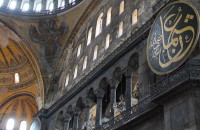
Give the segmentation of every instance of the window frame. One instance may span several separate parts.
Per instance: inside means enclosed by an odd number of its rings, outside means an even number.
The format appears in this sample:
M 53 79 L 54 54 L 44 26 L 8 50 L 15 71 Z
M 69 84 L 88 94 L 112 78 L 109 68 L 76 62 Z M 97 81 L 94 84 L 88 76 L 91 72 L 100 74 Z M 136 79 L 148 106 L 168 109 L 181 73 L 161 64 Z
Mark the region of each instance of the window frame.
M 30 3 L 29 2 L 25 2 L 25 3 L 23 3 L 22 7 L 21 11 L 22 9 L 22 12 L 25 12 L 30 10 Z M 23 10 L 23 9 L 26 3 L 27 4 L 28 4 L 28 9 L 27 10 Z
M 138 23 L 138 9 L 134 9 L 132 13 L 132 18 L 131 19 L 132 25 L 134 25 Z M 136 22 L 135 19 L 134 20 L 135 17 L 133 16 L 136 16 Z
M 77 77 L 78 69 L 78 65 L 76 65 L 74 70 L 74 74 L 73 78 L 75 79 Z
M 91 26 L 88 32 L 87 41 L 87 46 L 91 43 L 92 37 L 93 28 Z
M 6 130 L 13 130 L 15 126 L 15 120 L 13 118 L 9 118 L 6 123 Z M 12 122 L 12 127 L 10 126 L 11 124 Z M 10 124 L 9 121 L 12 121 Z
M 68 73 L 65 79 L 65 87 L 67 87 L 69 83 L 69 75 Z
M 39 2 L 35 4 L 35 8 L 34 11 L 37 12 L 41 12 L 42 8 L 42 2 Z M 40 4 L 41 5 L 40 10 L 37 10 L 37 8 L 39 5 Z
M 17 71 L 14 75 L 14 80 L 15 84 L 19 84 L 20 82 L 20 76 L 18 72 Z
M 83 69 L 84 71 L 87 67 L 87 63 L 88 57 L 86 56 L 84 58 L 83 65 Z
M 97 20 L 96 25 L 95 37 L 96 37 L 102 33 L 103 29 L 103 14 L 104 16 L 103 12 L 101 13 L 100 14 Z
M 110 44 L 110 34 L 107 34 L 106 37 L 105 50 L 109 48 Z
M 19 130 L 27 130 L 27 121 L 23 120 L 20 122 L 20 125 Z M 21 126 L 24 121 L 26 124 L 25 129 L 21 129 L 24 127 L 21 128 Z
M 119 25 L 118 36 L 118 38 L 122 36 L 124 32 L 124 22 L 122 20 Z
M 93 61 L 95 61 L 97 59 L 98 55 L 98 45 L 96 45 L 94 50 L 93 57 Z
M 112 7 L 110 7 L 107 12 L 106 25 L 107 26 L 111 23 L 112 19 Z
M 81 54 L 82 48 L 82 44 L 79 44 L 78 49 L 77 47 L 77 52 L 76 56 L 79 57 Z
M 48 10 L 51 11 L 55 10 L 54 9 L 54 5 L 53 1 L 51 1 L 48 6 Z M 53 8 L 51 9 L 50 10 L 51 4 Z
M 11 10 L 15 10 L 17 6 L 17 0 L 11 0 L 8 5 L 8 8 Z M 11 8 L 11 4 L 12 2 L 16 2 L 16 4 L 14 8 Z
M 119 11 L 119 15 L 120 15 L 124 12 L 125 8 L 125 4 L 124 0 L 123 0 L 120 2 Z

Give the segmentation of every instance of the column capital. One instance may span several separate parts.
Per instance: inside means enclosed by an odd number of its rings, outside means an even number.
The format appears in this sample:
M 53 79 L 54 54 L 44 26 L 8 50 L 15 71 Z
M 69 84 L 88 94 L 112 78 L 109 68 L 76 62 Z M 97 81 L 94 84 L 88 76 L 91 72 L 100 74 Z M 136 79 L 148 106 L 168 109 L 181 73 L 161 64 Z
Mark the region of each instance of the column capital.
M 81 109 L 79 107 L 75 106 L 73 109 L 73 115 L 76 116 L 77 116 L 81 113 Z
M 87 98 L 86 97 L 83 101 L 85 107 L 89 107 L 90 108 L 91 107 L 93 102 L 92 101 L 91 99 Z
M 127 78 L 131 78 L 133 76 L 133 72 L 134 70 L 130 68 L 126 68 L 125 71 L 125 77 Z
M 103 98 L 104 97 L 105 91 L 103 89 L 99 88 L 95 91 L 95 96 L 96 94 L 97 98 Z
M 69 122 L 71 119 L 71 114 L 69 114 L 67 113 L 64 118 L 65 123 L 66 122 Z
M 109 81 L 109 82 L 111 89 L 117 89 L 118 83 L 119 85 L 119 80 L 118 80 L 114 78 Z

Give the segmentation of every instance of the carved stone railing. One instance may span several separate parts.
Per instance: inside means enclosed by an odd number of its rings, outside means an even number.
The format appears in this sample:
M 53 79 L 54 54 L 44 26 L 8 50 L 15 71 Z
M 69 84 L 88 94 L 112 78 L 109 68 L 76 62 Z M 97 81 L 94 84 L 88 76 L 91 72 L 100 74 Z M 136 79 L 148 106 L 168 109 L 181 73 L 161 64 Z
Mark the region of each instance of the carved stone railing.
M 160 96 L 168 91 L 169 91 L 175 88 L 180 84 L 189 80 L 190 79 L 200 79 L 200 63 L 198 64 L 193 64 L 191 63 L 192 61 L 185 63 L 185 65 L 184 65 L 172 73 L 169 74 L 160 81 L 155 84 L 150 88 L 151 98 L 154 99 Z
M 115 129 L 127 123 L 132 120 L 137 118 L 139 115 L 143 114 L 149 110 L 157 106 L 155 105 L 157 104 L 152 103 L 151 100 L 150 95 L 148 96 L 144 99 L 140 101 L 138 105 L 134 106 L 130 109 L 125 111 L 121 114 L 112 119 L 106 123 L 103 124 L 99 127 L 94 130 L 110 130 Z
M 65 5 L 65 6 L 53 9 L 52 11 L 48 10 L 34 11 L 35 10 L 23 11 L 21 9 L 17 10 L 18 9 L 14 10 L 10 10 L 9 7 L 0 7 L 0 12 L 4 12 L 14 14 L 29 16 L 36 16 L 34 15 L 38 16 L 43 15 L 41 16 L 46 15 L 50 15 L 57 14 L 61 12 L 65 11 L 74 7 L 83 1 L 84 0 L 76 0 L 73 2 Z

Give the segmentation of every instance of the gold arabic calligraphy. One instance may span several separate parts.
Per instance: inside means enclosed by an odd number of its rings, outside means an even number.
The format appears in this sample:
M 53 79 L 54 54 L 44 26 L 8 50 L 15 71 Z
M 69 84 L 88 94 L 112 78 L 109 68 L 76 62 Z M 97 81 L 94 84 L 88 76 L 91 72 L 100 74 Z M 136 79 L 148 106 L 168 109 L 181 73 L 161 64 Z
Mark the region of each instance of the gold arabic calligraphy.
M 152 35 L 151 43 L 152 53 L 152 57 L 156 59 L 158 59 L 160 67 L 164 68 L 170 66 L 171 64 L 180 60 L 185 56 L 190 49 L 194 41 L 195 37 L 195 31 L 194 27 L 188 24 L 190 21 L 194 19 L 194 15 L 188 14 L 184 17 L 182 13 L 182 8 L 178 6 L 178 10 L 177 13 L 174 13 L 170 14 L 170 12 L 174 7 L 173 5 L 172 7 L 167 13 L 165 16 L 161 16 L 160 15 L 159 20 L 161 27 L 160 32 L 159 29 L 155 30 L 153 34 Z M 178 25 L 179 25 L 183 23 L 188 26 L 180 26 L 177 29 Z

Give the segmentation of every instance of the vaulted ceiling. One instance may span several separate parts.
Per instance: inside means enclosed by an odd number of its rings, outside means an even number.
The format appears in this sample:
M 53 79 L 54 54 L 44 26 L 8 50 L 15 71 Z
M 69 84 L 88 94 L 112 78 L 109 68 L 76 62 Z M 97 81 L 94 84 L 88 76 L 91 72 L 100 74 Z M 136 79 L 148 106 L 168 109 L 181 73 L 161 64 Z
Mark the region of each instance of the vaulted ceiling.
M 19 125 L 22 120 L 26 120 L 29 126 L 30 125 L 33 117 L 39 109 L 43 107 L 44 103 L 43 86 L 42 80 L 39 68 L 36 61 L 35 61 L 34 57 L 31 53 L 25 42 L 22 41 L 15 33 L 2 23 L 0 23 L 0 96 L 0 127 L 5 128 L 6 123 L 9 118 L 13 118 L 16 122 L 15 127 L 19 126 Z M 16 73 L 19 78 L 19 82 L 16 82 Z

